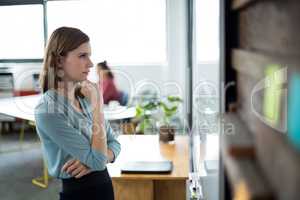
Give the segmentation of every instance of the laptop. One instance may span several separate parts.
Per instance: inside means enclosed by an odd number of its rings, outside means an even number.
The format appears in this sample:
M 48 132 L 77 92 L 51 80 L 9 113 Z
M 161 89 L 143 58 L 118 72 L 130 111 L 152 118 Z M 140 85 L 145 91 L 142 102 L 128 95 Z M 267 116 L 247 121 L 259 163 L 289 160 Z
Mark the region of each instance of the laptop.
M 172 161 L 166 161 L 168 160 L 164 161 L 132 161 L 124 163 L 121 168 L 121 173 L 141 173 L 146 174 L 155 173 L 171 173 L 173 168 L 173 164 Z

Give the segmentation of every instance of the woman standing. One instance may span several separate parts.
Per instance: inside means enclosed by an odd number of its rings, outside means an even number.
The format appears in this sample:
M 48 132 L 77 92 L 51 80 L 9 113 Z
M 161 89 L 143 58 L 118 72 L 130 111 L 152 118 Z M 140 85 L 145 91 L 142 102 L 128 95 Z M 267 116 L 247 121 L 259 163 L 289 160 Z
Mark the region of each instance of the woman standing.
M 55 30 L 52 34 L 48 43 L 45 54 L 42 72 L 40 78 L 43 95 L 39 103 L 35 109 L 35 118 L 37 131 L 42 143 L 44 157 L 47 163 L 49 174 L 62 180 L 62 191 L 60 194 L 60 200 L 66 200 L 87 199 L 92 200 L 97 199 L 110 200 L 114 199 L 112 183 L 106 168 L 107 162 L 113 162 L 120 152 L 120 144 L 115 138 L 113 131 L 108 122 L 104 120 L 102 91 L 98 89 L 99 86 L 88 81 L 87 77 L 89 70 L 93 65 L 90 59 L 91 49 L 88 36 L 77 28 L 62 27 Z

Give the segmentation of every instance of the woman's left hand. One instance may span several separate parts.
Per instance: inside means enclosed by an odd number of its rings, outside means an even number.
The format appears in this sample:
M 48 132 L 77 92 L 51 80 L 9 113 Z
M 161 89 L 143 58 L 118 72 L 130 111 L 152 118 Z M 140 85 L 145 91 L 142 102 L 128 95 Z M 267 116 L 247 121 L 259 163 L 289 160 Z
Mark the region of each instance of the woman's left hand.
M 91 171 L 86 165 L 82 164 L 79 160 L 73 159 L 71 160 L 70 160 L 63 165 L 62 170 L 63 171 L 71 175 L 76 178 L 80 178 L 85 175 L 90 173 Z

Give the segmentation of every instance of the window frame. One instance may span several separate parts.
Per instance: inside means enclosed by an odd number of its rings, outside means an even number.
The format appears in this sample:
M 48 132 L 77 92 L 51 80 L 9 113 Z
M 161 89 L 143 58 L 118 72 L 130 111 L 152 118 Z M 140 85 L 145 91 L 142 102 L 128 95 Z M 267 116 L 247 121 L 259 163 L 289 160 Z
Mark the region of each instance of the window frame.
M 48 0 L 11 0 L 2 0 L 0 4 L 0 6 L 7 6 L 26 5 L 32 5 L 41 4 L 43 7 L 43 21 L 44 43 L 44 47 L 46 46 L 47 30 L 47 18 L 46 13 L 47 7 L 46 9 L 47 3 Z M 31 58 L 21 59 L 17 59 L 13 58 L 15 59 L 0 59 L 0 63 L 36 63 L 43 62 L 43 58 Z

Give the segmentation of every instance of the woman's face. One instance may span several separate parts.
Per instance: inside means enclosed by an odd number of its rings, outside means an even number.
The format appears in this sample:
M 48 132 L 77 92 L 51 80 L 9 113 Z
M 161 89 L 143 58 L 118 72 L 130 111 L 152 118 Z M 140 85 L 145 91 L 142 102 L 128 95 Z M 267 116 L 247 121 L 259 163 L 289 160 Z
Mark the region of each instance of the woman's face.
M 93 64 L 90 59 L 91 53 L 91 49 L 90 44 L 91 43 L 87 42 L 82 44 L 77 48 L 69 52 L 68 53 L 62 60 L 61 67 L 63 70 L 64 74 L 63 79 L 64 81 L 68 81 L 77 82 L 86 80 L 91 67 L 93 66 Z

